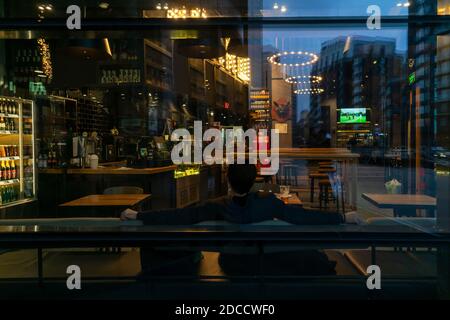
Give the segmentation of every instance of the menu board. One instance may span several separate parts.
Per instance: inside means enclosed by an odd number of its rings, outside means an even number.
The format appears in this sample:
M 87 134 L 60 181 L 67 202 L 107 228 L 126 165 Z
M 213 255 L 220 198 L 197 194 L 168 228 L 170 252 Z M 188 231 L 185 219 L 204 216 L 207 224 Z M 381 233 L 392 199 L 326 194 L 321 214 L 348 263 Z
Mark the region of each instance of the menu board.
M 250 92 L 250 98 L 249 109 L 251 118 L 255 129 L 269 129 L 271 124 L 271 100 L 270 93 L 268 89 L 251 89 Z

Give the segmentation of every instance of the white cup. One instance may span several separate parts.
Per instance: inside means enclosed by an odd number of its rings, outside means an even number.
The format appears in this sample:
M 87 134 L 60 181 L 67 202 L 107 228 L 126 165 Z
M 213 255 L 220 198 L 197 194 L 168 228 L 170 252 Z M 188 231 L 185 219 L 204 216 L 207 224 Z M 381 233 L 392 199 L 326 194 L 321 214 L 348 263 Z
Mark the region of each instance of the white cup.
M 93 169 L 97 169 L 98 167 L 98 163 L 99 159 L 97 155 L 94 154 L 90 156 L 90 168 Z

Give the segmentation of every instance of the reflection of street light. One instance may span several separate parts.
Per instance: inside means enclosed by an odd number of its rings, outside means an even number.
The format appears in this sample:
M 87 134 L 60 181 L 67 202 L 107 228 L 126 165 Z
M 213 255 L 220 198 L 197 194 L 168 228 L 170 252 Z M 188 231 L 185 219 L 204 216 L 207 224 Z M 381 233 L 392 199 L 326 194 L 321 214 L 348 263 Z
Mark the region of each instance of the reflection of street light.
M 410 6 L 410 2 L 403 2 L 405 3 L 400 2 L 398 4 L 397 2 L 397 7 L 403 7 L 401 6 L 405 7 L 409 7 Z

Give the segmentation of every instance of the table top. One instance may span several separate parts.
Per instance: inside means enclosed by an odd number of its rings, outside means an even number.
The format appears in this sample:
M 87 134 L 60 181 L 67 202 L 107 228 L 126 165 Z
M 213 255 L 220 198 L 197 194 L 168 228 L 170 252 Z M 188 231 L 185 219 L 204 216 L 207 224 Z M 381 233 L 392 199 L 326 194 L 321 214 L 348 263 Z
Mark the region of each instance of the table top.
M 293 205 L 302 206 L 303 204 L 302 202 L 296 194 L 291 193 L 288 199 L 288 205 Z M 277 198 L 281 199 L 281 195 L 280 194 L 276 194 Z
M 152 195 L 149 194 L 109 194 L 105 195 L 91 195 L 87 196 L 74 200 L 62 204 L 59 206 L 66 207 L 88 207 L 92 206 L 111 207 L 117 206 L 122 207 L 131 207 L 147 199 Z
M 370 202 L 380 208 L 390 208 L 407 207 L 428 208 L 432 208 L 436 207 L 436 198 L 431 197 L 426 195 L 418 194 L 375 194 L 363 193 L 362 196 L 364 199 Z

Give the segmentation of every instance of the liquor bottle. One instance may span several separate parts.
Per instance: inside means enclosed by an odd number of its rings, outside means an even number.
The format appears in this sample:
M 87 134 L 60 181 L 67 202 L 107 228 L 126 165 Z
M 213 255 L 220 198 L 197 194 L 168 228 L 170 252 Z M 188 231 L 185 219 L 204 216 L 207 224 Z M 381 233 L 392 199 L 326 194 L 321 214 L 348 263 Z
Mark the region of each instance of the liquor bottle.
M 5 113 L 11 114 L 12 112 L 12 101 L 10 100 L 8 100 L 7 107 L 7 112 Z
M 2 98 L 0 101 L 0 113 L 4 113 L 4 106 L 5 102 Z
M 9 161 L 4 161 L 6 162 L 5 165 L 5 176 L 6 180 L 10 180 L 11 178 L 11 169 L 9 163 Z
M 5 122 L 3 117 L 0 117 L 0 130 L 4 131 L 5 130 L 6 130 Z
M 10 165 L 11 171 L 11 179 L 16 179 L 17 177 L 17 173 L 16 169 L 15 162 L 14 160 L 11 160 L 11 167 Z
M 1 180 L 6 180 L 6 168 L 3 160 L 2 159 L 1 166 Z

